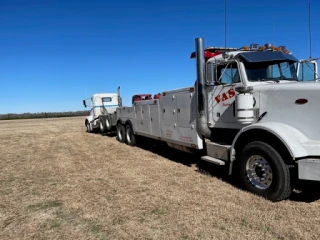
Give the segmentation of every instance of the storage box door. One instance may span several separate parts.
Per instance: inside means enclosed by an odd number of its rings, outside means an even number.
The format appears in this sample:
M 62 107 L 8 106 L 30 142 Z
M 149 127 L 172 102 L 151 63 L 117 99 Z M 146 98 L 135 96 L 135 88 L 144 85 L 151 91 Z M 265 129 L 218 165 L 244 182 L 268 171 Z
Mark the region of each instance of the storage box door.
M 151 134 L 156 136 L 160 136 L 160 125 L 159 109 L 157 104 L 153 105 L 150 105 L 150 110 L 151 130 Z
M 142 120 L 143 124 L 141 125 L 142 129 L 142 132 L 151 134 L 151 128 L 150 111 L 150 105 L 142 105 Z

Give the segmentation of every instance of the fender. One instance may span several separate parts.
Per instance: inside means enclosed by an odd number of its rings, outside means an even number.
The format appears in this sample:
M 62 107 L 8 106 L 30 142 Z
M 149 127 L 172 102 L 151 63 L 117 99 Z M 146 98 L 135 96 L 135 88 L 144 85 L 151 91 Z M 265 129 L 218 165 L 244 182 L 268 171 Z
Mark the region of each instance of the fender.
M 289 152 L 293 159 L 307 156 L 309 155 L 307 149 L 304 148 L 303 143 L 309 140 L 305 135 L 295 128 L 289 125 L 277 122 L 267 122 L 263 123 L 259 123 L 250 125 L 241 129 L 238 133 L 233 141 L 232 146 L 229 157 L 232 163 L 233 159 L 232 156 L 234 156 L 235 150 L 234 148 L 237 141 L 242 134 L 250 130 L 263 130 L 268 132 L 272 134 L 280 140 L 287 148 Z

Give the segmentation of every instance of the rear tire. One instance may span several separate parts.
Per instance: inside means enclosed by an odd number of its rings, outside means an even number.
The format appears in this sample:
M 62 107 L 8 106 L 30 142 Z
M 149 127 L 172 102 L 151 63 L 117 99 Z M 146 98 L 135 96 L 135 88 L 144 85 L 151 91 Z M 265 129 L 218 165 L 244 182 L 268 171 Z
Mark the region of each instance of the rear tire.
M 274 202 L 284 200 L 288 198 L 292 192 L 290 180 L 290 174 L 289 169 L 278 152 L 271 146 L 263 142 L 256 141 L 250 143 L 245 146 L 240 154 L 238 161 L 237 162 L 240 180 L 247 190 L 255 194 Z
M 130 124 L 126 125 L 126 135 L 125 133 L 126 139 L 126 143 L 131 146 L 135 146 L 136 144 L 136 138 L 130 125 L 128 125 Z
M 118 122 L 117 129 L 117 136 L 116 138 L 119 142 L 124 143 L 125 141 L 125 129 L 123 125 L 119 123 Z
M 107 132 L 106 131 L 106 129 L 105 118 L 101 116 L 100 115 L 99 120 L 100 132 L 103 133 Z
M 108 131 L 110 131 L 112 127 L 110 117 L 108 114 L 105 119 L 105 123 L 104 121 L 105 125 L 105 129 Z

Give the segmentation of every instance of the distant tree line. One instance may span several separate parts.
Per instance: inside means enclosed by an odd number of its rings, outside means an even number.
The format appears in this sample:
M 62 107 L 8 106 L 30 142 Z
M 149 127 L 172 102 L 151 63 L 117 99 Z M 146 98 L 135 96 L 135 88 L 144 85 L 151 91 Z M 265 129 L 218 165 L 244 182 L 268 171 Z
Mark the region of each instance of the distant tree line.
M 85 116 L 89 115 L 90 111 L 79 111 L 71 112 L 73 111 L 69 111 L 67 112 L 50 112 L 30 113 L 26 113 L 18 114 L 12 113 L 4 114 L 0 114 L 0 120 L 4 120 L 23 119 L 27 119 L 46 118 L 53 118 L 66 117 Z

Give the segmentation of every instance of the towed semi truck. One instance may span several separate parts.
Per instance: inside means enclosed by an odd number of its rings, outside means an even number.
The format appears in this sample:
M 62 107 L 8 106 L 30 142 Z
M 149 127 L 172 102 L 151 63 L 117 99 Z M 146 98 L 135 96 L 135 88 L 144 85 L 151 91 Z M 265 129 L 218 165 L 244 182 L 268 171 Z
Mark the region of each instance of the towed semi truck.
M 94 93 L 90 99 L 91 105 L 90 115 L 85 118 L 85 124 L 86 128 L 89 133 L 100 131 L 100 133 L 107 133 L 115 130 L 116 126 L 117 119 L 116 108 L 122 106 L 122 99 L 120 95 L 120 87 L 118 87 L 117 93 Z M 86 100 L 90 100 L 86 98 L 83 102 L 84 107 L 87 107 L 87 103 Z

